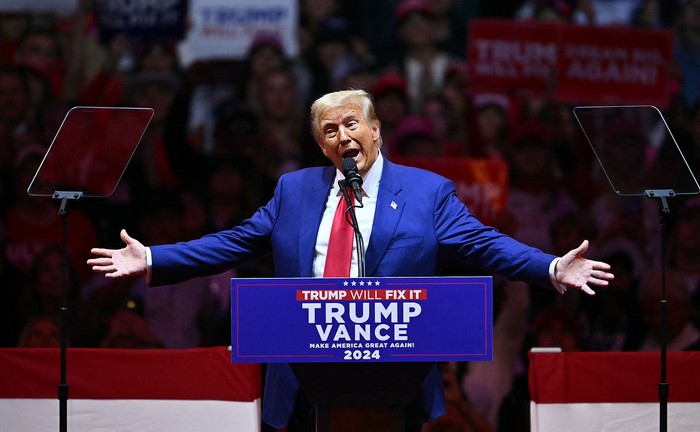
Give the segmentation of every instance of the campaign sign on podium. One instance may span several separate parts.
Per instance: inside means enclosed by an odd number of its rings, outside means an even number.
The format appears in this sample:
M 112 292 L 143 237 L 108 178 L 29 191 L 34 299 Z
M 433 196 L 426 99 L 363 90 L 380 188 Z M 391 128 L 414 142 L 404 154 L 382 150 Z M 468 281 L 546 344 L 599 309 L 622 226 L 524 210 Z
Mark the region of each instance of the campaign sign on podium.
M 232 279 L 232 362 L 237 363 L 254 362 L 267 363 L 284 362 L 295 363 L 318 362 L 387 362 L 492 361 L 492 277 L 444 277 L 380 278 L 302 278 Z

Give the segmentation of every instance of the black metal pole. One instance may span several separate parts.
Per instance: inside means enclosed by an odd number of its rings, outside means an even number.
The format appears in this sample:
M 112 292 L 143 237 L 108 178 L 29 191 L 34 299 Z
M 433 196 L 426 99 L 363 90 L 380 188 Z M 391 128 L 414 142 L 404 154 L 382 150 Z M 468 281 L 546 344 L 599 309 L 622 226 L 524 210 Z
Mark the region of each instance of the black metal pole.
M 60 381 L 58 387 L 59 413 L 59 428 L 60 432 L 67 432 L 67 412 L 68 390 L 66 364 L 67 366 L 67 342 L 68 310 L 67 275 L 67 270 L 69 267 L 69 257 L 67 247 L 67 239 L 68 213 L 66 209 L 67 198 L 63 197 L 61 203 L 59 214 L 62 218 L 63 256 L 62 284 L 61 291 L 60 322 Z
M 658 392 L 660 404 L 660 432 L 667 432 L 668 416 L 667 407 L 668 403 L 669 385 L 667 381 L 667 329 L 668 315 L 666 283 L 666 254 L 668 227 L 667 221 L 670 211 L 665 197 L 662 197 L 660 211 L 661 239 L 661 287 L 660 310 L 660 331 L 659 335 L 660 353 L 660 382 L 658 388 Z
M 644 192 L 648 198 L 660 198 L 659 207 L 661 234 L 661 250 L 660 254 L 661 264 L 661 282 L 660 305 L 659 341 L 660 351 L 660 381 L 658 385 L 659 409 L 659 431 L 666 432 L 668 425 L 668 413 L 667 409 L 668 405 L 669 385 L 667 381 L 667 328 L 668 316 L 666 282 L 666 258 L 668 218 L 670 215 L 670 210 L 667 199 L 676 195 L 673 190 L 648 190 Z
M 59 413 L 59 428 L 60 432 L 67 432 L 67 419 L 68 415 L 67 404 L 69 396 L 69 390 L 67 382 L 67 360 L 68 336 L 68 282 L 67 277 L 70 264 L 67 244 L 68 224 L 68 220 L 67 201 L 71 199 L 78 200 L 84 196 L 83 192 L 63 191 L 55 191 L 52 198 L 61 200 L 59 215 L 62 219 L 62 235 L 63 261 L 62 278 L 60 314 L 59 328 L 60 334 L 60 379 L 58 387 Z

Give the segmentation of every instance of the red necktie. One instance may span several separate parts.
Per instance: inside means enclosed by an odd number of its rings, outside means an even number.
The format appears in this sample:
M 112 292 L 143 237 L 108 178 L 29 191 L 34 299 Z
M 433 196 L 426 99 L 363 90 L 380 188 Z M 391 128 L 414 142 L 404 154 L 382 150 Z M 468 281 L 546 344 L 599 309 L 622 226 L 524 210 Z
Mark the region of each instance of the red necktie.
M 352 249 L 354 237 L 354 232 L 352 226 L 347 221 L 345 217 L 348 207 L 345 199 L 341 195 L 334 217 L 329 240 L 323 277 L 348 277 L 350 274 L 350 269 L 352 258 Z M 351 193 L 350 198 L 354 204 L 353 198 Z

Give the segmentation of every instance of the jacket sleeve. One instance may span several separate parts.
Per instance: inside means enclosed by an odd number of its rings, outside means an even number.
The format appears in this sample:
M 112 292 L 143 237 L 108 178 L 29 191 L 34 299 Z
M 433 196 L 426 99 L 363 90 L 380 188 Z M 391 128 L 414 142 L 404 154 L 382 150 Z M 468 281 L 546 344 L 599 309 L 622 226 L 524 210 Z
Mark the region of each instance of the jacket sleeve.
M 436 237 L 441 249 L 451 258 L 463 262 L 473 268 L 479 269 L 487 273 L 501 275 L 510 280 L 520 280 L 528 283 L 548 287 L 552 285 L 549 276 L 549 265 L 556 257 L 524 244 L 500 232 L 496 228 L 484 225 L 476 218 L 458 198 L 453 183 L 446 179 L 440 186 L 434 203 L 435 227 Z
M 195 240 L 167 245 L 151 246 L 152 265 L 150 285 L 155 286 L 176 283 L 193 278 L 221 273 L 240 264 L 253 260 L 269 252 L 271 248 L 270 241 L 271 234 L 277 219 L 281 185 L 281 180 L 273 197 L 266 205 L 258 209 L 254 215 L 234 228 L 207 235 Z

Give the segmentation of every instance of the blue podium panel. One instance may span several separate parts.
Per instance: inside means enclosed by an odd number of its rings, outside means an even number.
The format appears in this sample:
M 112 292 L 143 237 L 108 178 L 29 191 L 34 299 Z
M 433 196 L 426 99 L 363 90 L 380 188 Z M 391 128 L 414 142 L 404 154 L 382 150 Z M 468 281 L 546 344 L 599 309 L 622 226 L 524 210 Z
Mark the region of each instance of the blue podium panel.
M 263 363 L 288 362 L 292 363 L 315 362 L 415 362 L 438 361 L 492 361 L 492 277 L 423 277 L 419 278 L 302 278 L 232 279 L 232 359 L 233 363 L 258 362 Z

